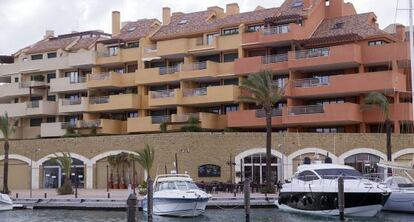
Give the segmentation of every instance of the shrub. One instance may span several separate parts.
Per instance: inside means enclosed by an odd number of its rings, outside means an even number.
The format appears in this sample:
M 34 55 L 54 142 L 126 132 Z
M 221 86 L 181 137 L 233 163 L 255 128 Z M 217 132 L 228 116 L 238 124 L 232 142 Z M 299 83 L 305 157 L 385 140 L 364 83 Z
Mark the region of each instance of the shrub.
M 200 126 L 196 125 L 187 125 L 182 127 L 181 126 L 181 131 L 184 132 L 201 132 L 202 130 L 202 128 Z
M 92 126 L 90 134 L 92 136 L 96 136 L 97 134 L 97 127 L 96 126 Z
M 58 194 L 61 195 L 69 195 L 74 193 L 73 190 L 70 180 L 65 180 L 64 184 L 60 187 L 57 190 Z
M 268 187 L 264 187 L 260 189 L 260 192 L 264 194 L 272 194 L 276 193 L 276 190 L 274 186 L 273 186 L 269 189 Z
M 164 132 L 162 133 L 167 132 L 167 122 L 161 122 L 160 124 L 160 128 L 161 132 Z

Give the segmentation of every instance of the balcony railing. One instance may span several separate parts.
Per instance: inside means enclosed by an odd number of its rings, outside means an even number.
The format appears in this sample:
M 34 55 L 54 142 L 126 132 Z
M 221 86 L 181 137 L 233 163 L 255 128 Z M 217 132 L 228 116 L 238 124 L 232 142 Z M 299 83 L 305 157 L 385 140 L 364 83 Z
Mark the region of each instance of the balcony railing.
M 93 97 L 89 98 L 89 104 L 104 104 L 109 103 L 109 96 L 102 96 L 100 97 Z
M 294 85 L 295 87 L 300 88 L 308 88 L 322 86 L 328 85 L 330 84 L 330 80 L 329 76 L 320 78 L 315 78 L 303 79 L 295 80 Z
M 263 33 L 265 35 L 274 35 L 288 33 L 289 31 L 289 25 L 285 24 L 287 25 L 281 25 L 272 27 L 264 28 Z
M 184 114 L 176 115 L 175 121 L 179 123 L 187 122 L 190 118 L 194 118 L 199 120 L 200 118 L 200 117 L 199 113 L 186 113 L 188 114 Z
M 60 100 L 62 101 L 62 106 L 80 105 L 82 102 L 81 98 L 78 98 L 74 99 L 64 99 Z
M 171 120 L 170 116 L 151 116 L 152 124 L 159 124 L 165 122 L 171 122 Z
M 180 71 L 180 66 L 178 65 L 176 65 L 174 66 L 160 67 L 159 70 L 160 75 L 172 74 L 176 73 Z
M 150 53 L 155 52 L 157 51 L 157 47 L 154 43 L 154 45 L 151 45 L 144 48 L 144 50 L 146 53 Z
M 79 121 L 77 122 L 78 126 L 78 127 L 83 128 L 95 128 L 93 127 L 97 128 L 101 127 L 102 121 L 100 120 L 91 120 L 87 121 Z
M 152 91 L 151 92 L 151 98 L 153 99 L 166 98 L 170 98 L 175 96 L 175 90 L 172 90 L 168 89 L 169 90 Z
M 94 80 L 96 81 L 109 79 L 110 75 L 110 73 L 108 72 L 104 72 L 106 73 L 94 74 L 90 75 L 90 80 Z
M 61 129 L 65 129 L 70 128 L 68 127 L 75 128 L 76 127 L 76 123 L 78 122 L 73 123 L 67 122 L 63 122 L 65 123 L 61 123 Z
M 43 81 L 23 81 L 25 82 L 20 82 L 19 84 L 19 88 L 27 88 L 32 87 L 41 86 L 45 84 Z
M 79 77 L 74 79 L 70 78 L 69 82 L 70 80 L 70 84 L 72 84 L 85 83 L 86 81 L 86 77 Z
M 281 116 L 282 116 L 282 112 L 283 112 L 282 108 L 274 108 L 276 109 L 272 109 L 271 114 L 272 117 Z M 258 109 L 260 110 L 256 110 L 256 118 L 266 118 L 266 113 L 264 109 Z
M 31 102 L 27 102 L 26 105 L 27 108 L 39 108 L 40 106 L 40 101 L 29 101 Z
M 206 87 L 202 88 L 188 89 L 184 90 L 183 95 L 185 97 L 203 96 L 207 95 L 207 88 Z
M 207 69 L 207 62 L 196 62 L 198 63 L 182 64 L 181 67 L 181 71 L 194 71 Z
M 288 61 L 288 54 L 277 54 L 279 55 L 274 55 L 266 56 L 262 57 L 262 64 L 270 64 L 275 63 L 284 62 Z
M 330 52 L 330 48 L 328 47 L 324 47 L 326 48 L 320 48 L 308 49 L 304 50 L 296 51 L 296 59 L 302 59 L 318 57 L 325 57 L 329 56 Z
M 322 105 L 312 105 L 308 106 L 300 106 L 290 107 L 289 110 L 289 114 L 292 115 L 298 115 L 311 114 L 324 113 L 325 111 L 324 106 Z

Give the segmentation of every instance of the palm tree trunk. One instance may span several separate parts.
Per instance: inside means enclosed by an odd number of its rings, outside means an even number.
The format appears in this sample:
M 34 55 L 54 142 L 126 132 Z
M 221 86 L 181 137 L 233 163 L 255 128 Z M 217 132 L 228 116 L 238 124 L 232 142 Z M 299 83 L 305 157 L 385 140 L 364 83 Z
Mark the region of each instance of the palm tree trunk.
M 266 109 L 266 184 L 268 191 L 272 190 L 271 170 L 271 144 L 272 128 L 272 124 L 271 107 L 270 109 Z
M 387 118 L 385 122 L 386 126 L 386 141 L 387 157 L 387 161 L 392 161 L 392 147 L 391 140 L 392 128 L 392 124 L 390 120 L 388 119 Z
M 9 194 L 8 183 L 8 164 L 9 156 L 9 141 L 7 140 L 5 140 L 4 145 L 4 164 L 3 181 L 3 193 L 5 194 Z

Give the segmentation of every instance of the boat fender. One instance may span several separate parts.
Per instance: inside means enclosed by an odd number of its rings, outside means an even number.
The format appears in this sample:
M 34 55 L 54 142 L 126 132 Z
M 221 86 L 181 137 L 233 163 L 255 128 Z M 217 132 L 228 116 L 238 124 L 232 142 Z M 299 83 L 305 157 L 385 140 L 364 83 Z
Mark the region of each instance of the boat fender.
M 336 196 L 334 199 L 334 206 L 338 206 L 338 198 Z
M 322 206 L 327 206 L 328 204 L 328 200 L 327 196 L 323 195 L 323 197 L 322 195 L 320 201 Z
M 307 201 L 311 206 L 313 202 L 313 201 L 312 197 L 307 197 Z
M 305 196 L 303 196 L 301 201 L 304 207 L 305 206 L 307 205 L 307 199 L 309 199 Z

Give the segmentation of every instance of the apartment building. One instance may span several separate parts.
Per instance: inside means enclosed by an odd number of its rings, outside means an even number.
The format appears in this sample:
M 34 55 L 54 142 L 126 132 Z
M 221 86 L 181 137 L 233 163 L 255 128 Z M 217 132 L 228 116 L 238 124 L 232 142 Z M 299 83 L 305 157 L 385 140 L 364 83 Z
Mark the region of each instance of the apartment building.
M 390 115 L 395 133 L 413 133 L 413 125 L 408 44 L 404 27 L 398 24 L 391 34 L 380 29 L 374 13 L 357 14 L 353 5 L 342 0 L 286 0 L 281 6 L 267 9 L 260 7 L 248 12 L 240 12 L 238 4 L 228 4 L 225 9 L 215 6 L 202 11 L 188 13 L 176 12 L 172 13 L 170 8 L 162 8 L 162 21 L 147 19 L 121 23 L 121 13 L 112 12 L 112 35 L 94 31 L 55 36 L 48 32 L 45 39 L 14 54 L 14 64 L 0 65 L 0 75 L 6 84 L 0 86 L 0 111 L 19 119 L 19 129 L 16 133 L 16 138 L 57 137 L 64 135 L 68 126 L 82 134 L 98 133 L 104 135 L 161 132 L 161 125 L 168 131 L 179 131 L 191 117 L 198 119 L 200 127 L 208 131 L 219 131 L 229 128 L 245 131 L 262 131 L 265 127 L 264 113 L 254 104 L 240 102 L 239 97 L 244 93 L 239 87 L 242 81 L 252 74 L 264 69 L 273 70 L 275 82 L 285 89 L 285 96 L 274 108 L 272 122 L 274 131 L 335 133 L 348 132 L 381 132 L 384 116 L 378 109 L 366 110 L 362 109 L 363 100 L 367 93 L 375 91 L 385 93 L 391 101 Z

